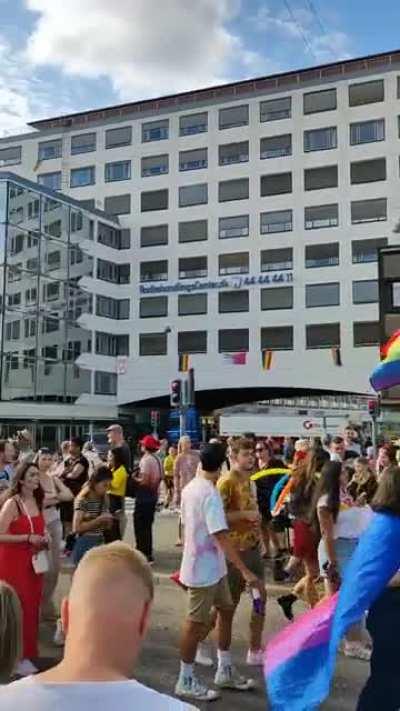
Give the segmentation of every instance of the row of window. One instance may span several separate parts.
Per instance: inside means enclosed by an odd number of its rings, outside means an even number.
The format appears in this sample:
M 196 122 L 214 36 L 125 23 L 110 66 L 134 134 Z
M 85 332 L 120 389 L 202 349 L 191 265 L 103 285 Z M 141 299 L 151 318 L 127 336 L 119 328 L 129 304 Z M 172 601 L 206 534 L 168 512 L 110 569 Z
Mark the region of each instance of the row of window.
M 385 101 L 385 92 L 384 79 L 351 84 L 348 88 L 348 105 L 352 107 Z M 331 88 L 303 93 L 303 114 L 308 115 L 337 109 L 337 88 Z M 259 117 L 261 122 L 289 119 L 292 115 L 292 96 L 261 101 L 259 105 Z M 219 109 L 218 126 L 220 130 L 249 125 L 249 104 L 244 104 Z M 208 131 L 208 112 L 193 113 L 179 117 L 179 136 L 187 136 Z M 169 139 L 170 135 L 170 122 L 168 118 L 142 123 L 142 143 Z M 129 125 L 105 130 L 105 148 L 108 149 L 132 145 L 132 126 Z M 97 136 L 95 132 L 87 132 L 71 136 L 70 149 L 71 155 L 93 152 L 97 150 Z M 62 138 L 39 142 L 38 149 L 38 161 L 61 158 L 63 150 Z M 22 146 L 18 145 L 0 150 L 0 167 L 21 163 Z M 398 97 L 400 97 L 400 86 L 398 77 Z
M 340 324 L 336 323 L 305 325 L 306 343 L 306 349 L 318 349 L 336 347 L 340 347 Z M 294 331 L 293 326 L 280 326 L 260 328 L 260 350 L 282 351 L 294 349 Z M 249 352 L 249 329 L 244 329 L 218 330 L 218 353 Z M 178 333 L 178 353 L 185 354 L 207 353 L 208 331 L 187 331 Z M 139 355 L 143 356 L 168 355 L 168 336 L 164 333 L 148 333 L 139 335 Z M 355 347 L 379 345 L 379 322 L 354 322 L 353 327 L 353 342 Z

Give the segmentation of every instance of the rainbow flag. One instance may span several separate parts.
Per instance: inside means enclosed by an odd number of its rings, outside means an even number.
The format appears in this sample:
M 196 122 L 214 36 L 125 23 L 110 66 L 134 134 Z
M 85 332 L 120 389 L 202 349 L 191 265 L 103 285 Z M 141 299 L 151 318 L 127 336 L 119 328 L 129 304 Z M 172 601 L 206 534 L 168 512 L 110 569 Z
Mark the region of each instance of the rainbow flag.
M 189 370 L 189 355 L 187 354 L 180 354 L 179 357 L 178 369 L 180 373 L 181 372 L 187 373 Z
M 225 361 L 233 365 L 245 365 L 247 361 L 247 352 L 245 351 L 239 351 L 241 352 L 231 353 L 225 353 L 223 357 Z
M 270 370 L 272 366 L 273 351 L 269 350 L 263 350 L 262 353 L 262 368 L 265 370 Z
M 400 384 L 400 330 L 397 330 L 381 348 L 381 354 L 382 360 L 375 368 L 370 377 L 370 382 L 373 389 L 378 392 L 395 386 Z
M 298 617 L 295 622 L 287 626 L 270 641 L 266 648 L 265 675 L 271 711 L 316 711 L 329 694 L 331 681 L 334 675 L 336 655 L 340 643 L 347 629 L 360 620 L 382 592 L 393 575 L 400 567 L 400 517 L 384 513 L 375 513 L 368 530 L 363 535 L 347 568 L 339 593 L 327 599 L 313 609 Z

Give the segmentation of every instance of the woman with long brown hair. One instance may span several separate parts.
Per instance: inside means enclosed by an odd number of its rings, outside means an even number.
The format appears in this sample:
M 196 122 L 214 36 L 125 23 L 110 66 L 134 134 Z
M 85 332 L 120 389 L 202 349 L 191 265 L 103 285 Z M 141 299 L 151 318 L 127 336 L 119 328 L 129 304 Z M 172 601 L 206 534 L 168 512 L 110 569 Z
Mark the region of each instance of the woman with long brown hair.
M 77 536 L 73 551 L 73 561 L 76 566 L 88 550 L 104 543 L 104 531 L 111 528 L 113 521 L 113 517 L 109 510 L 107 491 L 112 481 L 112 472 L 106 465 L 99 465 L 87 483 L 83 487 L 75 500 L 74 506 L 73 531 Z
M 0 578 L 12 586 L 20 599 L 23 613 L 23 659 L 17 671 L 22 675 L 31 674 L 36 670 L 31 660 L 38 656 L 37 640 L 40 608 L 43 584 L 43 574 L 35 570 L 34 566 L 37 554 L 48 547 L 42 508 L 44 493 L 39 481 L 39 471 L 37 466 L 26 460 L 16 470 L 10 495 L 0 512 Z
M 378 485 L 376 475 L 370 468 L 368 459 L 365 457 L 358 457 L 354 463 L 354 473 L 347 489 L 355 502 L 360 505 L 370 504 L 377 490 Z

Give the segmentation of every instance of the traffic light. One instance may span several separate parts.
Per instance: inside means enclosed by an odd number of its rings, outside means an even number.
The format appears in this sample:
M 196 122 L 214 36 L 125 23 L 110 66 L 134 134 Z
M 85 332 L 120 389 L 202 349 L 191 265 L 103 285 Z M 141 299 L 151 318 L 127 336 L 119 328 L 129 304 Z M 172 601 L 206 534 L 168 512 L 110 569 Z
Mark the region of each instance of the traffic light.
M 375 419 L 379 416 L 380 412 L 379 401 L 376 399 L 369 399 L 368 402 L 368 411 L 373 420 Z
M 170 382 L 170 403 L 171 407 L 180 407 L 182 398 L 182 382 L 179 378 Z

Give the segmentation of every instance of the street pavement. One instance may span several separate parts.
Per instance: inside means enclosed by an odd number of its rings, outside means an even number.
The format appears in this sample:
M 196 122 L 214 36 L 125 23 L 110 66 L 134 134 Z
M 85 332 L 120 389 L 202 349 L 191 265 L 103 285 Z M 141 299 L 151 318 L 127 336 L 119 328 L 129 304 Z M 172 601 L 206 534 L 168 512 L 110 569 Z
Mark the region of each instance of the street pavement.
M 185 592 L 169 580 L 169 575 L 179 567 L 180 550 L 175 547 L 177 532 L 177 516 L 159 514 L 157 518 L 155 528 L 155 551 L 156 563 L 154 569 L 156 591 L 151 628 L 134 675 L 140 682 L 168 694 L 172 694 L 179 666 L 178 649 L 180 627 L 185 614 Z M 240 672 L 257 680 L 257 690 L 247 693 L 223 692 L 222 699 L 212 704 L 216 711 L 242 711 L 244 702 L 248 711 L 258 711 L 269 709 L 261 672 L 256 669 L 247 667 L 244 662 L 247 646 L 250 599 L 244 595 L 234 621 L 233 656 Z M 337 672 L 330 699 L 321 708 L 325 711 L 354 711 L 359 693 L 368 673 L 368 663 L 347 659 L 340 655 L 338 659 Z M 266 641 L 285 624 L 276 598 L 284 588 L 273 584 L 270 573 L 267 569 L 267 586 L 269 597 L 267 607 Z M 46 665 L 55 662 L 60 655 L 60 651 L 51 644 L 51 630 L 47 625 L 41 628 L 41 654 L 46 660 Z M 67 593 L 70 579 L 68 572 L 63 571 L 57 593 L 58 601 Z M 197 671 L 201 678 L 212 685 L 213 671 L 201 668 Z M 125 538 L 129 542 L 133 541 L 132 526 L 130 519 Z M 201 708 L 206 708 L 208 704 L 197 704 Z M 299 603 L 297 610 L 303 609 Z

